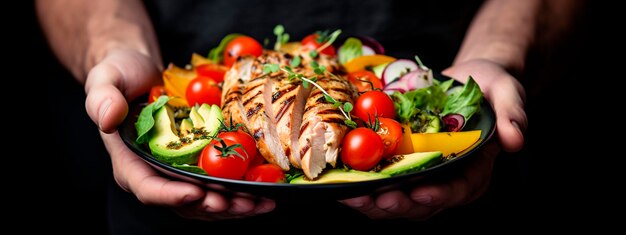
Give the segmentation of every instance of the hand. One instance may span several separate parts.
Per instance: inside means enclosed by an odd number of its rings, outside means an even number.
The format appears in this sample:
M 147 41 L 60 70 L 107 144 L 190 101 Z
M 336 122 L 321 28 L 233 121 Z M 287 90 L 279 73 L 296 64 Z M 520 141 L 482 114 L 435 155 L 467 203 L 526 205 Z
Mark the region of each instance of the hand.
M 451 67 L 442 73 L 465 83 L 468 76 L 472 75 L 483 91 L 487 100 L 493 105 L 497 118 L 496 129 L 500 145 L 493 141 L 486 144 L 478 154 L 463 171 L 451 176 L 449 180 L 427 183 L 416 187 L 408 192 L 396 191 L 386 192 L 377 196 L 366 196 L 343 200 L 343 203 L 363 213 L 372 219 L 405 218 L 415 220 L 424 220 L 447 208 L 466 204 L 473 201 L 482 195 L 488 187 L 491 177 L 493 165 L 501 147 L 508 151 L 517 151 L 522 148 L 524 142 L 522 133 L 527 124 L 527 118 L 523 108 L 525 92 L 519 82 L 498 64 L 484 60 L 472 60 Z
M 256 199 L 252 196 L 236 193 L 227 195 L 218 190 L 206 189 L 190 183 L 175 181 L 162 177 L 144 161 L 136 155 L 124 144 L 115 128 L 125 117 L 128 111 L 127 99 L 131 100 L 148 91 L 151 86 L 156 84 L 160 75 L 159 68 L 146 55 L 133 51 L 123 51 L 119 50 L 111 52 L 89 72 L 85 87 L 87 95 L 86 108 L 90 117 L 99 127 L 103 141 L 111 157 L 114 177 L 119 186 L 128 192 L 133 193 L 143 204 L 171 207 L 183 217 L 205 220 L 210 220 L 236 218 L 269 212 L 275 207 L 275 202 L 265 199 Z

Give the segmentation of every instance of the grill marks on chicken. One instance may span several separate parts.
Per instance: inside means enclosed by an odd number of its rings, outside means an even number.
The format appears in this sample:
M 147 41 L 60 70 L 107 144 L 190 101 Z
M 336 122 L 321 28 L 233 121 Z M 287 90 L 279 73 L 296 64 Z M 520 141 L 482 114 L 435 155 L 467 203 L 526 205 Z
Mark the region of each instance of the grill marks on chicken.
M 335 165 L 341 140 L 348 130 L 344 123 L 345 118 L 339 110 L 324 99 L 323 93 L 318 89 L 311 86 L 305 88 L 299 79 L 288 80 L 288 73 L 279 72 L 268 74 L 263 73 L 263 64 L 277 64 L 282 67 L 289 64 L 293 58 L 291 55 L 274 51 L 266 51 L 262 56 L 255 58 L 243 58 L 236 62 L 226 75 L 223 87 L 222 101 L 225 120 L 229 124 L 231 114 L 235 123 L 243 123 L 256 141 L 259 152 L 269 162 L 279 166 L 284 170 L 288 170 L 291 165 L 297 168 L 302 168 L 307 177 L 313 179 L 325 168 L 327 163 Z M 333 76 L 318 76 L 317 84 L 324 88 L 333 98 L 342 102 L 352 102 L 355 92 L 351 84 L 345 79 Z M 309 77 L 314 75 L 307 61 L 292 69 Z M 338 63 L 321 57 L 316 61 L 322 65 L 333 67 Z
M 277 131 L 282 142 L 284 150 L 289 160 L 293 166 L 300 168 L 300 156 L 298 144 L 299 131 L 302 119 L 304 105 L 311 89 L 303 87 L 301 81 L 288 79 L 286 74 L 282 74 L 282 76 L 277 78 L 273 84 L 272 103 L 274 114 L 274 119 L 276 122 Z
M 348 129 L 344 122 L 345 118 L 339 109 L 325 99 L 322 91 L 314 88 L 306 102 L 302 119 L 304 120 L 300 128 L 299 143 L 301 158 L 301 166 L 306 176 L 311 179 L 316 178 L 326 166 L 326 162 L 335 166 L 339 150 L 340 143 Z M 319 77 L 316 83 L 325 90 L 336 100 L 342 102 L 352 102 L 355 92 L 353 87 L 347 80 L 332 76 Z

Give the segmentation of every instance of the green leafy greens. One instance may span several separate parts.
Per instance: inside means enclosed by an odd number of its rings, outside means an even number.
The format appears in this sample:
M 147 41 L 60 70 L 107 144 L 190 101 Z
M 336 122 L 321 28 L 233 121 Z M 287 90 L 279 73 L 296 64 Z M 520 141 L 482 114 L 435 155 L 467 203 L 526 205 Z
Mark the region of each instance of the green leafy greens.
M 136 141 L 140 144 L 144 143 L 148 141 L 148 133 L 153 127 L 155 122 L 153 114 L 168 102 L 170 98 L 167 96 L 160 96 L 157 100 L 150 104 L 149 104 L 142 109 L 135 125 L 138 135 Z
M 338 59 L 341 64 L 344 64 L 353 59 L 362 55 L 363 54 L 362 49 L 362 42 L 358 39 L 353 37 L 349 37 L 339 49 L 339 57 Z

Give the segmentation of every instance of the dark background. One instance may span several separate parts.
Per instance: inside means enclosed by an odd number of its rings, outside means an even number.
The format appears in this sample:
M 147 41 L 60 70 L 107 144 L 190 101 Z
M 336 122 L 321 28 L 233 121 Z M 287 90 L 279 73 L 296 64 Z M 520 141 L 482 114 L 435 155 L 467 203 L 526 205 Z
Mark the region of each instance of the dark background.
M 528 89 L 527 112 L 530 121 L 525 149 L 515 154 L 505 154 L 498 160 L 492 186 L 485 196 L 475 203 L 460 209 L 445 213 L 435 218 L 433 225 L 445 225 L 455 218 L 465 218 L 463 225 L 472 224 L 479 227 L 497 224 L 519 226 L 521 230 L 535 231 L 536 226 L 564 227 L 557 218 L 579 218 L 591 202 L 582 200 L 575 204 L 565 203 L 594 189 L 589 183 L 588 175 L 578 173 L 581 167 L 581 154 L 590 144 L 580 133 L 595 128 L 595 124 L 585 120 L 585 115 L 593 115 L 594 110 L 581 104 L 581 99 L 590 99 L 591 94 L 585 91 L 596 87 L 592 81 L 598 81 L 600 75 L 593 66 L 603 57 L 598 54 L 612 46 L 598 36 L 600 31 L 595 25 L 605 22 L 602 12 L 606 7 L 589 3 L 584 14 L 579 17 L 573 31 L 566 40 L 553 47 L 538 49 L 529 62 L 529 70 L 522 80 Z M 22 180 L 22 175 L 14 176 L 8 185 L 19 190 L 10 190 L 9 196 L 16 199 L 9 201 L 24 201 L 25 207 L 14 212 L 13 217 L 27 221 L 36 220 L 36 224 L 27 228 L 46 231 L 107 233 L 107 188 L 112 180 L 110 163 L 95 127 L 84 111 L 84 90 L 58 63 L 50 51 L 39 30 L 31 1 L 21 1 L 14 9 L 18 16 L 13 19 L 8 31 L 20 33 L 10 34 L 16 48 L 24 48 L 8 55 L 20 62 L 15 65 L 17 75 L 13 76 L 10 85 L 17 81 L 17 87 L 8 86 L 12 92 L 27 88 L 33 93 L 26 94 L 35 101 L 27 101 L 19 96 L 5 97 L 5 102 L 17 103 L 20 108 L 18 112 L 37 112 L 26 119 L 28 133 L 25 138 L 44 140 L 46 145 L 28 141 L 25 153 L 9 158 L 16 161 L 11 165 L 19 165 L 18 169 L 32 172 L 33 180 Z M 23 122 L 12 120 L 8 130 L 24 134 Z

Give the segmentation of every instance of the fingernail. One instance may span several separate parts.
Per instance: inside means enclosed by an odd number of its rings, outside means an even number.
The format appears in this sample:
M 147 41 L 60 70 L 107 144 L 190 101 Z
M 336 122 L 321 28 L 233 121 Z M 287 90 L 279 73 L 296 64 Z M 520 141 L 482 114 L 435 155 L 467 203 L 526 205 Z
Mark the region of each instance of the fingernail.
M 185 195 L 182 201 L 183 201 L 183 204 L 187 204 L 192 202 L 196 200 L 198 200 L 188 195 L 186 197 Z
M 432 203 L 432 197 L 428 195 L 421 195 L 411 198 L 416 202 L 420 204 L 428 205 L 428 204 Z
M 99 109 L 99 114 L 98 123 L 99 129 L 103 130 L 101 125 L 103 122 L 104 117 L 108 111 L 109 108 L 112 103 L 112 100 L 109 98 L 102 102 Z

